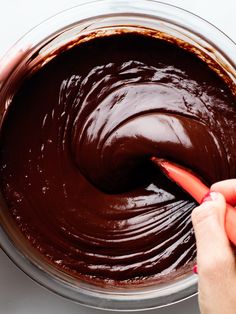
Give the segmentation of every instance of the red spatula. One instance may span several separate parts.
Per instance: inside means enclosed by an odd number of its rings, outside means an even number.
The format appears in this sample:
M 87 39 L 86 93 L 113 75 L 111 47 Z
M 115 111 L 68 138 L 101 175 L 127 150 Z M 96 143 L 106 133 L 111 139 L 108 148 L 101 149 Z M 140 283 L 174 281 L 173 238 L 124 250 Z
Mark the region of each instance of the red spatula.
M 191 172 L 184 168 L 166 160 L 157 158 L 152 156 L 151 160 L 159 167 L 167 177 L 173 181 L 184 190 L 189 194 L 200 204 L 205 196 L 210 190 L 198 177 Z M 236 246 L 236 208 L 227 203 L 227 209 L 226 213 L 225 226 L 226 232 L 231 242 Z

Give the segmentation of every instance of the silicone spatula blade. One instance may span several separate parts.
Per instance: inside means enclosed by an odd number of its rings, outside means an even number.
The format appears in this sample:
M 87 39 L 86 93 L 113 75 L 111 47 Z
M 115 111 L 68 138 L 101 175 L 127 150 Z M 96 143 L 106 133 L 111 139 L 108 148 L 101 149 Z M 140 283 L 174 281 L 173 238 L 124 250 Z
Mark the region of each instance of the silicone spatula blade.
M 209 192 L 209 188 L 197 177 L 187 170 L 177 165 L 166 160 L 155 158 L 157 157 L 152 157 L 152 161 L 159 166 L 166 176 L 173 181 L 189 194 L 200 204 L 204 196 Z
M 167 177 L 173 181 L 185 191 L 189 194 L 200 204 L 205 196 L 210 190 L 198 177 L 188 170 L 184 168 L 166 160 L 157 158 L 158 157 L 152 157 L 151 159 L 163 172 Z M 225 221 L 225 227 L 227 235 L 230 241 L 236 246 L 236 208 L 235 208 L 229 204 L 227 204 L 226 216 Z

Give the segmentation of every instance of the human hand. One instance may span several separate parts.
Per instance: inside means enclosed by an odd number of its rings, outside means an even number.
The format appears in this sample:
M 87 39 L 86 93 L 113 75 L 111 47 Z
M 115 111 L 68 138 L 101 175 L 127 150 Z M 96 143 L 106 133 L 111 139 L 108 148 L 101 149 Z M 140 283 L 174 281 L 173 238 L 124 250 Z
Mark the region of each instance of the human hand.
M 234 252 L 225 231 L 226 202 L 232 205 L 236 205 L 236 179 L 220 181 L 211 187 L 209 196 L 205 198 L 202 204 L 194 209 L 192 213 L 192 220 L 196 238 L 197 248 L 197 260 L 199 280 L 199 303 L 201 314 L 236 314 L 236 261 Z

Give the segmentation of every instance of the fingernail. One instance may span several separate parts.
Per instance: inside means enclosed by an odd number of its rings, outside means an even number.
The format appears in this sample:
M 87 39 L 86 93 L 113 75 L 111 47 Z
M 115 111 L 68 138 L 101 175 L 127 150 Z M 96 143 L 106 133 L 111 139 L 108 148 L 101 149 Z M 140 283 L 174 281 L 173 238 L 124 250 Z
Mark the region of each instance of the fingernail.
M 201 202 L 202 203 L 208 201 L 213 201 L 218 200 L 219 196 L 219 193 L 215 192 L 211 192 L 209 191 L 203 198 Z
M 193 272 L 196 274 L 198 274 L 198 267 L 196 263 L 193 268 Z

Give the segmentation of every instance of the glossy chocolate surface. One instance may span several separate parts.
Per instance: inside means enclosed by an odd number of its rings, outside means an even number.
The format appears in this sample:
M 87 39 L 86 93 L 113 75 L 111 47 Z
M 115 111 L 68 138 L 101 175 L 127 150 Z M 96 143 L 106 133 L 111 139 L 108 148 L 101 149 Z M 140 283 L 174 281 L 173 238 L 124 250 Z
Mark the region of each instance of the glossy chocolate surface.
M 202 61 L 190 52 L 165 41 L 138 34 L 121 34 L 91 40 L 80 44 L 59 55 L 23 82 L 19 91 L 13 99 L 1 133 L 0 150 L 1 189 L 9 208 L 19 227 L 31 243 L 48 259 L 62 269 L 84 280 L 94 280 L 99 283 L 120 285 L 141 284 L 176 276 L 179 270 L 191 264 L 195 257 L 196 252 L 194 235 L 191 223 L 191 212 L 196 204 L 191 198 L 173 183 L 168 180 L 150 160 L 151 155 L 169 159 L 196 172 L 209 184 L 219 180 L 236 177 L 236 113 L 235 100 L 226 84 Z

